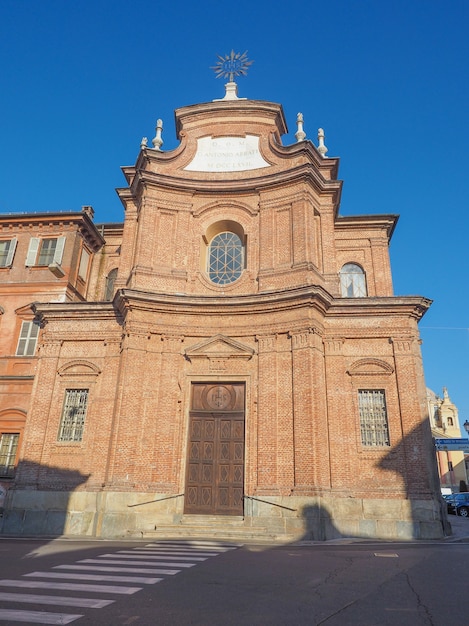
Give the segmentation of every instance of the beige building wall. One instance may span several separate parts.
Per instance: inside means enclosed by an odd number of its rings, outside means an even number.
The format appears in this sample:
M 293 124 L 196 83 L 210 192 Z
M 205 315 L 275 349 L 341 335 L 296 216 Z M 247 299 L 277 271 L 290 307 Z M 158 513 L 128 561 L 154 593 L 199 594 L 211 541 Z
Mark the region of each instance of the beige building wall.
M 447 388 L 443 388 L 443 397 L 440 397 L 431 390 L 427 388 L 427 398 L 430 421 L 433 437 L 442 439 L 447 438 L 467 438 L 467 433 L 461 434 L 457 408 L 452 402 L 449 396 Z M 459 492 L 462 482 L 467 486 L 468 480 L 467 471 L 465 463 L 465 453 L 462 451 L 436 451 L 437 461 L 441 487 L 444 491 Z

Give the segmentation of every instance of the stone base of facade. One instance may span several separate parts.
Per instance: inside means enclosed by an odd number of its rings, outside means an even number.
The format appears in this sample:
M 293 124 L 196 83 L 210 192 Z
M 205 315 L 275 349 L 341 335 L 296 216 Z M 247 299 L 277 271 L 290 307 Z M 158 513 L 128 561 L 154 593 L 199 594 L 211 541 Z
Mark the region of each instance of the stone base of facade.
M 264 534 L 266 539 L 324 541 L 343 538 L 396 540 L 441 539 L 444 535 L 444 522 L 438 501 L 430 500 L 342 498 L 328 495 L 319 497 L 305 496 L 282 496 L 246 497 L 244 516 L 233 518 L 229 516 L 197 516 L 197 524 L 193 528 L 194 536 L 205 519 L 205 529 L 209 534 L 211 525 L 217 528 L 216 536 L 221 536 L 220 529 L 236 523 L 237 538 L 242 539 L 244 529 L 246 536 L 261 538 Z M 127 492 L 80 492 L 12 491 L 8 495 L 3 517 L 0 521 L 0 533 L 11 536 L 62 536 L 86 538 L 148 538 L 153 533 L 166 531 L 169 537 L 184 526 L 188 531 L 194 517 L 183 515 L 183 496 Z

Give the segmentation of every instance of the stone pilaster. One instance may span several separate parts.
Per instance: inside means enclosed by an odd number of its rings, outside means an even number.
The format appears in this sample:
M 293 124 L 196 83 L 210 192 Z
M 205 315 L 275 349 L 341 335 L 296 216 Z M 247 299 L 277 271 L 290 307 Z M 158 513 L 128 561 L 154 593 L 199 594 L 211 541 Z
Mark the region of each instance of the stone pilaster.
M 277 360 L 276 345 L 277 339 L 276 335 L 256 336 L 259 345 L 258 352 L 258 455 L 257 457 L 258 481 L 256 492 L 263 494 L 278 494 L 277 479 L 277 454 L 278 450 L 277 407 L 278 390 L 277 381 Z

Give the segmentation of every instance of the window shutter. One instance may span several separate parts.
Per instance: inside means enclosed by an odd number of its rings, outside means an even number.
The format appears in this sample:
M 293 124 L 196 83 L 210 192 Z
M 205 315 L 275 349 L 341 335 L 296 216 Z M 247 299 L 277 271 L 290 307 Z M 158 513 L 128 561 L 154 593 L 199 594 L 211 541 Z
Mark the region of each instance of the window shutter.
M 78 273 L 79 277 L 86 281 L 87 277 L 88 268 L 90 257 L 90 253 L 84 248 L 83 247 L 82 251 L 79 268 L 79 272 Z
M 37 255 L 40 242 L 40 238 L 32 237 L 30 241 L 29 247 L 28 251 L 25 266 L 34 266 L 36 263 Z
M 62 261 L 63 254 L 66 237 L 58 237 L 57 240 L 57 244 L 54 255 L 53 263 L 60 265 Z
M 10 240 L 10 244 L 6 259 L 6 267 L 11 266 L 13 259 L 17 243 L 17 238 L 14 238 Z

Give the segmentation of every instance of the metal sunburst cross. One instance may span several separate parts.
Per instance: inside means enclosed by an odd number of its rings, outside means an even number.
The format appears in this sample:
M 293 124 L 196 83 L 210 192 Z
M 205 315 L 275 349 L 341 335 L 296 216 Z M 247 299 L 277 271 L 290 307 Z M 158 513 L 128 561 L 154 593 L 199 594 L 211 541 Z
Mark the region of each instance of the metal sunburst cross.
M 228 78 L 230 83 L 234 82 L 234 76 L 246 76 L 249 67 L 252 65 L 253 61 L 248 59 L 246 50 L 244 53 L 235 53 L 232 49 L 231 53 L 224 56 L 217 55 L 219 60 L 215 66 L 210 68 L 214 70 L 217 78 Z

